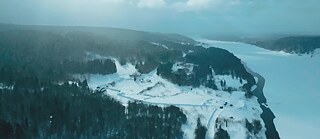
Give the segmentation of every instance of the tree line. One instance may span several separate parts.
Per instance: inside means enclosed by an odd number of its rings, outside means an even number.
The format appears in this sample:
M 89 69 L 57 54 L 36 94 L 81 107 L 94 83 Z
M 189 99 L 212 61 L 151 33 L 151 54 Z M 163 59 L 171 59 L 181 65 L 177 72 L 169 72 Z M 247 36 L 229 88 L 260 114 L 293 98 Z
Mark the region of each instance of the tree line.
M 25 79 L 31 84 L 35 84 L 33 88 L 27 87 L 16 86 L 12 89 L 0 89 L 0 138 L 19 138 L 23 139 L 32 138 L 90 138 L 141 139 L 158 138 L 164 139 L 183 138 L 183 133 L 181 126 L 186 123 L 187 119 L 183 112 L 177 107 L 172 106 L 163 108 L 156 106 L 148 105 L 138 102 L 130 102 L 126 108 L 118 101 L 99 92 L 94 92 L 89 89 L 86 81 L 70 84 L 67 82 L 61 85 L 48 83 L 46 87 L 40 86 L 38 81 L 31 79 Z

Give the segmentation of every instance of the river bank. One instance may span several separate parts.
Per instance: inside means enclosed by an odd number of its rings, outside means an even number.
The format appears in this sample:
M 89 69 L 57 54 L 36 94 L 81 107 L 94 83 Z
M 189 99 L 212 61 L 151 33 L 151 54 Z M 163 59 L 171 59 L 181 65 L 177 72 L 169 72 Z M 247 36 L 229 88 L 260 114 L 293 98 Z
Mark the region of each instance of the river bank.
M 266 96 L 265 98 L 263 90 L 265 83 L 265 79 L 259 74 L 253 71 L 244 64 L 247 71 L 252 75 L 257 78 L 258 78 L 257 85 L 256 83 L 257 87 L 253 92 L 254 96 L 255 96 L 258 98 L 258 102 L 260 105 L 260 107 L 263 111 L 262 115 L 261 113 L 261 118 L 262 118 L 265 124 L 266 131 L 266 135 L 267 139 L 280 139 L 279 133 L 277 131 L 274 123 L 274 119 L 276 118 L 274 114 L 268 106 Z

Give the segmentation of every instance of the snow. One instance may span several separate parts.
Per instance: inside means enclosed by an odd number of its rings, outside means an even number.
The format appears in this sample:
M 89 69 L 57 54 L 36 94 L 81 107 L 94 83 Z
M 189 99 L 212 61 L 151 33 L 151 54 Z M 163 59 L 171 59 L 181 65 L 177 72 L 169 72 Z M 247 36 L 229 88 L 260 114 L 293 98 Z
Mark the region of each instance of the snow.
M 233 79 L 231 75 L 214 75 L 214 79 L 216 84 L 221 91 L 222 87 L 220 83 L 221 81 L 225 81 L 226 83 L 226 87 L 233 87 L 237 89 L 238 89 L 244 85 L 244 84 L 248 82 L 245 80 L 242 81 L 244 82 L 240 83 L 240 80 L 235 78 L 234 77 Z
M 169 49 L 166 45 L 154 42 L 150 42 L 151 44 L 162 47 L 166 49 Z
M 176 63 L 172 66 L 172 71 L 174 72 L 178 72 L 179 69 L 186 71 L 187 76 L 188 75 L 192 74 L 193 70 L 193 69 L 195 65 L 191 63 L 187 63 L 180 62 Z
M 237 138 L 242 139 L 247 138 L 247 129 L 242 127 L 245 125 L 245 119 L 248 119 L 248 121 L 259 120 L 260 120 L 263 127 L 264 127 L 264 123 L 263 123 L 262 119 L 256 118 L 259 117 L 262 112 L 262 110 L 258 107 L 252 107 L 257 105 L 257 98 L 251 99 L 247 99 L 240 94 L 244 92 L 238 92 L 238 94 L 236 95 L 232 95 L 227 102 L 227 104 L 223 106 L 223 109 L 227 109 L 220 113 L 219 117 L 220 121 L 222 119 L 227 121 L 222 124 L 222 128 L 228 131 L 229 134 L 231 138 Z M 257 138 L 266 138 L 264 134 L 266 129 L 264 128 L 260 131 L 260 133 Z
M 206 106 L 208 107 L 182 107 L 183 112 L 184 112 L 188 119 L 187 124 L 183 125 L 182 128 L 185 134 L 185 138 L 190 139 L 194 139 L 195 137 L 194 132 L 196 128 L 197 122 L 197 120 L 198 116 L 201 120 L 202 125 L 207 125 L 207 123 L 212 123 L 210 127 L 213 127 L 208 130 L 209 133 L 213 133 L 211 134 L 206 134 L 212 138 L 214 133 L 214 126 L 215 118 L 211 118 L 211 117 L 220 115 L 218 114 L 220 113 L 216 111 L 221 111 L 221 110 L 210 107 Z
M 320 48 L 316 48 L 311 54 L 311 57 L 318 56 L 320 56 Z
M 188 53 L 182 52 L 183 53 L 183 57 L 185 57 L 187 54 Z
M 190 50 L 189 49 L 187 53 L 183 52 L 181 53 L 183 53 L 183 57 L 184 57 L 188 54 L 193 52 L 195 51 Z
M 0 89 L 8 89 L 13 90 L 14 86 L 12 85 L 13 86 L 8 86 L 2 83 L 0 83 Z
M 245 98 L 244 92 L 240 91 L 235 91 L 231 93 L 219 90 L 215 90 L 202 86 L 194 88 L 190 86 L 179 86 L 168 81 L 169 80 L 164 79 L 156 74 L 156 69 L 148 74 L 136 74 L 137 71 L 132 64 L 128 63 L 125 65 L 120 65 L 118 61 L 114 59 L 117 69 L 117 73 L 106 75 L 77 75 L 76 78 L 87 79 L 90 88 L 94 89 L 98 88 L 107 90 L 103 93 L 112 97 L 120 101 L 126 107 L 129 101 L 141 101 L 146 104 L 159 105 L 160 107 L 173 105 L 181 108 L 186 115 L 188 120 L 186 125 L 185 123 L 182 128 L 185 134 L 183 138 L 190 139 L 195 137 L 194 132 L 197 122 L 197 118 L 200 117 L 202 124 L 207 126 L 208 130 L 207 138 L 213 138 L 215 131 L 215 122 L 217 118 L 227 118 L 232 115 L 237 121 L 244 121 L 246 118 L 251 120 L 254 119 L 261 120 L 260 115 L 262 112 L 256 98 L 250 99 Z M 246 135 L 245 125 L 242 123 L 231 129 L 226 129 L 233 133 L 237 128 L 241 128 L 242 131 L 231 137 L 234 138 L 242 137 Z M 239 80 L 235 80 L 230 76 L 215 76 L 217 78 L 226 80 L 227 85 L 233 86 L 231 85 L 241 86 Z M 139 75 L 135 80 L 129 75 L 133 74 Z M 265 134 L 261 134 L 261 138 L 265 138 Z M 109 84 L 113 82 L 115 83 L 113 85 Z M 261 132 L 265 132 L 263 128 Z M 221 110 L 220 107 L 224 107 Z
M 130 75 L 137 73 L 138 73 L 133 64 L 129 63 L 126 64 L 122 66 L 116 59 L 113 59 L 115 63 L 117 71 L 117 73 L 112 74 L 105 76 L 107 75 L 95 74 L 84 74 L 80 75 L 78 74 L 74 75 L 75 78 L 83 80 L 83 79 L 87 79 L 89 87 L 95 89 L 99 86 L 105 84 L 113 82 L 119 82 L 126 78 L 130 78 Z
M 257 85 L 253 85 L 250 90 L 252 93 L 257 87 Z
M 188 42 L 177 42 L 180 43 L 182 45 L 190 45 L 190 43 Z
M 277 52 L 271 51 L 257 47 L 256 46 L 237 42 L 229 42 L 206 40 L 199 40 L 208 44 L 207 47 L 219 47 L 225 49 L 233 53 L 245 62 L 249 68 L 263 76 L 266 80 L 264 91 L 264 93 L 268 101 L 268 105 L 274 113 L 276 117 L 274 122 L 281 138 L 288 139 L 295 139 L 308 138 L 312 139 L 320 137 L 319 127 L 320 123 L 320 113 L 319 109 L 320 103 L 320 54 L 319 56 L 320 49 L 317 49 L 313 55 L 303 54 L 304 55 L 291 54 L 283 52 Z
M 90 52 L 86 52 L 85 55 L 86 53 L 86 60 L 90 61 L 91 60 L 102 59 L 106 60 L 104 59 L 112 59 L 112 57 L 102 56 L 102 55 Z

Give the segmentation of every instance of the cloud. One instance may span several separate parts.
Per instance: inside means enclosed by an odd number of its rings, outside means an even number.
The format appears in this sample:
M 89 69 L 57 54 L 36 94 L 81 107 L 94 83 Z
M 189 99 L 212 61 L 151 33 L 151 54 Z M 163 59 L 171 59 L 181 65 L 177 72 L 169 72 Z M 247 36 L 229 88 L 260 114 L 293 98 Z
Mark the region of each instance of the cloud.
M 162 0 L 138 0 L 137 5 L 140 8 L 164 8 L 169 9 L 180 12 L 191 12 L 195 11 L 214 10 L 218 10 L 223 9 L 228 7 L 233 6 L 239 3 L 243 0 L 174 0 L 176 1 L 170 0 L 171 1 L 167 0 L 168 1 Z
M 143 8 L 158 8 L 166 6 L 168 4 L 163 0 L 139 0 L 138 4 L 137 5 L 138 7 Z
M 266 33 L 273 34 L 320 34 L 320 17 L 319 0 L 309 0 L 302 2 L 299 0 L 21 0 L 0 0 L 0 22 L 6 23 L 29 24 L 61 25 L 108 26 L 115 27 L 130 28 L 140 30 L 181 33 L 186 34 L 205 34 L 214 33 L 229 34 L 227 33 L 252 34 Z
M 112 3 L 120 3 L 125 1 L 123 0 L 96 0 L 99 1 Z
M 218 1 L 216 0 L 187 0 L 189 1 L 181 2 L 177 2 L 173 4 L 173 6 L 176 10 L 181 11 L 197 11 L 206 9 L 211 5 L 209 4 L 213 2 L 211 1 Z

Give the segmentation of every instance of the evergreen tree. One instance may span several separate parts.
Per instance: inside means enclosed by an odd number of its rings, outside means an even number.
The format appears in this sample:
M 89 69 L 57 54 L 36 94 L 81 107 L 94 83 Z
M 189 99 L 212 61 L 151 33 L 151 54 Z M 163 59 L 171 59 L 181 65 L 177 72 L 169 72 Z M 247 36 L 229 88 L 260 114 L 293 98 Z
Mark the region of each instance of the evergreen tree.
M 214 136 L 214 139 L 230 139 L 230 137 L 227 131 L 221 128 L 221 127 L 220 125 Z
M 197 121 L 197 126 L 195 130 L 195 139 L 205 139 L 207 130 L 207 128 L 201 124 L 200 118 L 198 118 Z

